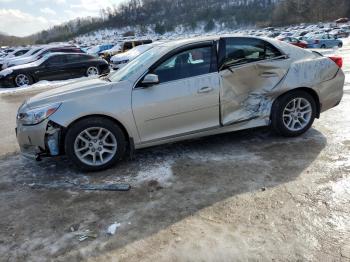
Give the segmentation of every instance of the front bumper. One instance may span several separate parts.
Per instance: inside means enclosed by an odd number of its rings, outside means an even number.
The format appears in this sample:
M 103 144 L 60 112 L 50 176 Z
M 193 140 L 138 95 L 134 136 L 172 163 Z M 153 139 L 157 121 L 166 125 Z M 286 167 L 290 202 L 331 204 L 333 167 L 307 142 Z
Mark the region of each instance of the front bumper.
M 16 131 L 17 139 L 22 155 L 32 158 L 36 157 L 36 155 L 46 152 L 45 139 L 45 135 L 48 121 L 46 120 L 41 123 L 31 126 L 25 126 L 17 122 L 17 126 Z
M 26 157 L 31 158 L 36 158 L 40 155 L 53 156 L 59 155 L 61 129 L 56 126 L 54 126 L 52 122 L 47 119 L 42 122 L 36 125 L 27 126 L 20 124 L 22 123 L 17 122 L 16 134 L 21 153 Z M 48 144 L 49 137 L 54 137 L 56 141 L 56 147 L 54 151 Z

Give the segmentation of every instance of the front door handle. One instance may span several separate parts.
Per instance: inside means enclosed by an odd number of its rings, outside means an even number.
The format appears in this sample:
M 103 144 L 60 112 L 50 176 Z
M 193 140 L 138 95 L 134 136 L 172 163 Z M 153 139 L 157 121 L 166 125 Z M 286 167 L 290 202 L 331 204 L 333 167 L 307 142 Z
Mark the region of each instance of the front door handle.
M 199 89 L 198 92 L 199 93 L 208 93 L 214 90 L 212 87 L 203 87 Z

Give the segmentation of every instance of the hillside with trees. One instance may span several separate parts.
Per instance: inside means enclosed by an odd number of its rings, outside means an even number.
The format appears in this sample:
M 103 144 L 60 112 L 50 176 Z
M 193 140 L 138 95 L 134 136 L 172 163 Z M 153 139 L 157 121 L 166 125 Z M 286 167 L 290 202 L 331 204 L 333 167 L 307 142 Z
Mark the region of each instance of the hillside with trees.
M 294 24 L 304 22 L 311 22 L 332 21 L 340 17 L 350 16 L 350 9 L 349 0 L 233 0 L 198 0 L 194 1 L 182 0 L 130 0 L 114 8 L 109 7 L 100 11 L 100 17 L 95 18 L 89 17 L 87 18 L 77 19 L 41 32 L 27 38 L 19 42 L 44 43 L 62 41 L 66 41 L 79 35 L 88 33 L 96 30 L 108 28 L 117 29 L 127 27 L 132 27 L 140 32 L 145 32 L 150 29 L 159 34 L 172 31 L 178 26 L 182 25 L 185 29 L 192 30 L 202 25 L 205 31 L 210 31 L 219 25 L 222 28 L 232 29 L 242 26 L 278 26 Z M 0 43 L 5 44 L 4 39 L 9 39 L 9 37 L 0 37 Z

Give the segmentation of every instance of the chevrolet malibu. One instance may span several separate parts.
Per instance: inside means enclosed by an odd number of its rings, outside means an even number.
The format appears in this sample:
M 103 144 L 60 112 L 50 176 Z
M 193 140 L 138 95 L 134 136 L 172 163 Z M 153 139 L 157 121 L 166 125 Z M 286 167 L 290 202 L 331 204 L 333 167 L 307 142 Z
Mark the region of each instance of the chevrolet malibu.
M 315 118 L 319 118 L 321 113 L 339 104 L 343 96 L 344 74 L 341 68 L 343 60 L 339 57 L 325 57 L 317 53 L 302 49 L 277 40 L 253 37 L 236 37 L 228 36 L 179 40 L 161 44 L 143 53 L 120 70 L 105 77 L 80 81 L 42 93 L 25 101 L 18 111 L 17 120 L 17 137 L 22 153 L 27 156 L 34 156 L 38 159 L 47 156 L 56 156 L 65 154 L 81 169 L 87 171 L 96 171 L 108 168 L 134 150 L 170 142 L 269 125 L 282 136 L 293 137 L 301 135 L 311 127 Z

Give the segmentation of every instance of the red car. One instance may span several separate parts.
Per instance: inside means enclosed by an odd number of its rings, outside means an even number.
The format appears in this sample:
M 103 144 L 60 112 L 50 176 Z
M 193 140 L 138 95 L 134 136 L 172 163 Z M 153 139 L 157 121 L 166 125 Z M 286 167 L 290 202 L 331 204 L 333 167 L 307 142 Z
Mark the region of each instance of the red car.
M 306 48 L 308 47 L 308 43 L 306 41 L 298 40 L 297 38 L 291 37 L 281 37 L 283 38 L 279 38 L 278 40 L 286 42 L 291 44 L 302 48 Z

